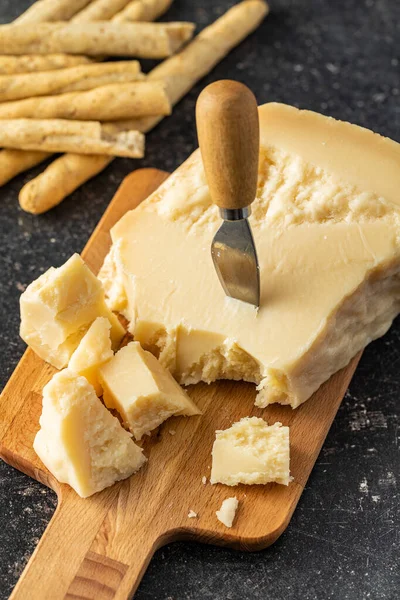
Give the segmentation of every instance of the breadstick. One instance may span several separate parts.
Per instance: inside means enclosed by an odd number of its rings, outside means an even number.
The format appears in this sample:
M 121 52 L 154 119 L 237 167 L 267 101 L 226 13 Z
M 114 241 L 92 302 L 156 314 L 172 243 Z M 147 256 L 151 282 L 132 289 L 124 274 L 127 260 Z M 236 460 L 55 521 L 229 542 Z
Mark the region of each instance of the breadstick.
M 173 104 L 185 95 L 190 87 L 194 85 L 247 36 L 256 29 L 268 12 L 268 6 L 264 0 L 244 0 L 229 10 L 216 21 L 205 29 L 176 56 L 165 61 L 151 72 L 149 77 L 162 77 L 168 80 L 168 93 Z M 44 212 L 57 204 L 109 164 L 110 160 L 96 170 L 96 164 L 84 157 L 81 164 L 78 157 L 74 157 L 74 164 L 77 172 L 73 182 L 67 188 L 64 183 L 68 177 L 71 160 L 71 156 L 67 154 L 53 163 L 42 173 L 23 187 L 19 197 L 22 208 L 28 204 L 27 198 L 31 198 L 37 212 Z M 159 123 L 161 117 L 150 117 L 129 123 L 132 128 L 145 132 L 149 131 Z M 211 43 L 213 49 L 211 53 L 208 47 Z
M 74 56 L 63 54 L 50 54 L 47 55 L 0 56 L 0 75 L 14 75 L 18 74 L 36 72 L 57 70 L 87 64 L 93 63 L 89 58 L 82 56 Z
M 92 0 L 38 0 L 16 19 L 12 22 L 18 24 L 30 24 L 48 21 L 67 21 L 76 13 L 85 7 Z
M 103 21 L 97 21 L 88 23 L 39 23 L 32 29 L 18 25 L 0 25 L 0 54 L 35 54 L 62 53 L 95 56 L 103 55 L 114 56 L 135 56 L 141 58 L 163 58 L 171 55 L 193 36 L 194 24 L 185 22 L 171 23 L 131 23 Z
M 171 105 L 165 89 L 165 84 L 161 81 L 142 81 L 133 83 L 121 84 L 112 84 L 96 88 L 88 91 L 67 93 L 54 96 L 46 96 L 35 98 L 29 98 L 12 102 L 0 103 L 0 119 L 34 118 L 39 119 L 66 119 L 100 121 L 128 119 L 150 115 L 169 115 L 171 111 Z
M 40 96 L 88 90 L 113 83 L 136 81 L 144 77 L 140 71 L 140 64 L 136 61 L 121 61 L 107 63 L 83 65 L 60 70 L 35 73 L 28 73 L 17 75 L 0 75 L 0 102 Z
M 51 153 L 49 153 L 38 151 L 27 151 L 7 149 L 0 151 L 0 186 L 4 185 L 15 176 L 39 164 L 51 156 Z
M 8 149 L 0 151 L 1 156 L 0 163 L 3 167 L 1 173 L 0 181 L 5 183 L 11 179 L 16 175 L 33 166 L 33 156 L 35 156 L 39 164 L 39 152 L 28 152 Z M 75 189 L 73 186 L 74 182 L 79 179 L 84 171 L 84 167 L 77 169 L 75 177 L 71 177 L 68 173 L 68 168 L 77 162 L 77 157 L 73 154 L 74 160 L 65 160 L 65 165 L 66 169 L 65 174 L 68 178 L 68 183 L 57 187 L 57 189 L 49 192 L 55 202 L 59 196 L 61 200 Z M 29 188 L 26 197 L 30 196 L 40 198 L 41 190 L 41 185 L 39 184 L 36 189 L 29 195 Z M 97 156 L 93 160 L 94 166 L 93 173 L 97 169 L 101 170 L 99 157 Z M 41 57 L 33 56 L 21 57 L 23 60 L 31 58 L 33 62 L 38 58 L 46 59 L 49 55 Z M 112 160 L 111 157 L 104 157 L 104 167 Z M 58 162 L 57 159 L 50 167 L 56 171 Z M 89 165 L 89 158 L 82 156 L 82 160 L 85 161 L 85 166 Z M 50 171 L 50 175 L 47 181 L 50 185 L 52 171 Z M 66 55 L 60 55 L 71 59 L 78 58 Z M 88 174 L 88 180 L 92 175 Z M 32 185 L 32 190 L 36 186 Z M 9 57 L 1 57 L 6 59 Z M 87 172 L 90 173 L 90 168 Z
M 234 6 L 212 24 L 199 33 L 193 41 L 189 44 L 178 54 L 161 63 L 152 70 L 148 77 L 153 80 L 160 79 L 166 81 L 168 94 L 173 105 L 177 103 L 193 86 L 197 82 L 212 70 L 216 64 L 222 60 L 229 52 L 254 30 L 255 30 L 268 13 L 269 8 L 265 0 L 244 0 Z
M 104 21 L 112 18 L 123 9 L 131 0 L 92 0 L 92 2 L 85 8 L 74 16 L 70 21 L 74 23 L 84 23 L 96 21 Z
M 113 133 L 109 128 L 103 129 L 101 123 L 93 121 L 72 121 L 57 119 L 13 119 L 1 121 L 0 134 L 0 147 L 26 150 L 37 150 L 47 152 L 69 152 L 85 154 L 100 154 L 136 158 L 141 158 L 144 154 L 144 135 L 138 131 L 125 131 Z
M 151 21 L 155 20 L 165 13 L 172 3 L 172 0 L 131 0 L 124 9 L 113 17 L 113 21 L 117 22 L 128 21 Z
M 92 62 L 89 58 L 81 56 L 71 56 L 64 54 L 49 54 L 45 56 L 38 55 L 20 56 L 0 56 L 0 75 L 11 75 L 34 72 L 47 71 L 66 68 L 83 64 L 88 64 Z M 29 23 L 65 18 L 84 7 L 91 0 L 65 0 L 55 4 L 54 0 L 39 0 L 13 22 L 19 23 Z M 51 156 L 51 153 L 36 151 L 29 151 L 6 149 L 0 151 L 0 186 L 4 185 L 14 177 L 23 172 L 39 164 Z
M 46 172 L 46 178 L 40 176 L 31 181 L 22 188 L 19 195 L 19 202 L 22 209 L 33 214 L 41 214 L 49 210 L 58 204 L 76 189 L 106 168 L 113 160 L 112 156 L 71 154 L 66 154 L 52 162 Z

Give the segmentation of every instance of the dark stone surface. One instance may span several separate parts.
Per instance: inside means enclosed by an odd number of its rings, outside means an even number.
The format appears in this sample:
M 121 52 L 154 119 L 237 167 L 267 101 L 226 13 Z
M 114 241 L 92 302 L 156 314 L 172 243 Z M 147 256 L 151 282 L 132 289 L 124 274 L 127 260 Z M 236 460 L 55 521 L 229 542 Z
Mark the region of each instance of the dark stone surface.
M 19 211 L 17 197 L 21 185 L 32 177 L 32 172 L 19 177 L 0 191 L 0 229 L 1 233 L 0 274 L 1 352 L 0 381 L 4 386 L 25 347 L 18 337 L 18 296 L 26 285 L 51 265 L 60 265 L 72 252 L 81 250 L 123 177 L 137 166 L 151 166 L 173 171 L 196 146 L 194 104 L 203 85 L 220 78 L 237 78 L 253 88 L 260 103 L 276 99 L 361 124 L 400 141 L 400 83 L 399 79 L 400 41 L 400 4 L 399 0 L 271 0 L 272 13 L 257 32 L 236 49 L 180 103 L 172 117 L 168 118 L 149 136 L 146 158 L 141 162 L 118 159 L 101 175 L 75 193 L 60 206 L 42 217 L 33 217 Z M 305 600 L 323 599 L 348 600 L 380 599 L 393 600 L 399 597 L 399 523 L 398 516 L 399 441 L 398 412 L 400 345 L 400 329 L 398 321 L 384 338 L 367 348 L 289 527 L 277 543 L 266 551 L 250 554 L 186 543 L 172 544 L 157 552 L 145 575 L 136 596 L 138 600 L 234 599 Z M 0 540 L 1 600 L 8 596 L 55 508 L 55 494 L 4 464 L 0 465 Z M 171 19 L 194 19 L 202 28 L 234 3 L 230 0 L 177 0 L 167 17 Z M 29 0 L 1 0 L 0 21 L 8 22 L 30 4 Z

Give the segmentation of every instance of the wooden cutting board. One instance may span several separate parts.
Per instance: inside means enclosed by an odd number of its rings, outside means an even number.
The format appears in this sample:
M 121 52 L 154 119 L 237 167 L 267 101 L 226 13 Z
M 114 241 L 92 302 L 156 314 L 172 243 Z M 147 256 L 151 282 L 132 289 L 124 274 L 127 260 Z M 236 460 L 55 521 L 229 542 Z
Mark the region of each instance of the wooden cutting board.
M 27 349 L 0 398 L 0 455 L 6 462 L 55 490 L 58 495 L 58 507 L 10 598 L 24 600 L 94 599 L 99 600 L 126 599 L 132 596 L 155 550 L 168 542 L 189 539 L 248 550 L 262 549 L 273 543 L 287 527 L 291 517 L 359 360 L 360 354 L 345 368 L 325 383 L 309 401 L 296 410 L 277 405 L 261 410 L 254 407 L 255 385 L 223 380 L 211 385 L 200 384 L 189 388 L 190 395 L 203 411 L 202 418 L 174 418 L 167 421 L 143 443 L 149 462 L 138 474 L 88 499 L 80 499 L 68 486 L 59 484 L 44 467 L 32 449 L 41 411 L 41 390 L 56 370 Z M 231 488 L 220 485 L 202 484 L 202 477 L 210 475 L 211 451 L 216 429 L 225 429 L 243 416 L 261 416 L 271 423 L 279 421 L 291 428 L 291 470 L 294 480 L 288 487 L 275 484 Z M 135 207 L 164 181 L 168 174 L 154 169 L 137 170 L 125 179 L 81 255 L 96 274 L 110 246 L 109 230 L 126 211 Z M 217 520 L 215 514 L 224 499 L 234 495 L 241 501 L 234 526 L 229 530 Z M 198 514 L 197 518 L 188 519 L 190 509 Z

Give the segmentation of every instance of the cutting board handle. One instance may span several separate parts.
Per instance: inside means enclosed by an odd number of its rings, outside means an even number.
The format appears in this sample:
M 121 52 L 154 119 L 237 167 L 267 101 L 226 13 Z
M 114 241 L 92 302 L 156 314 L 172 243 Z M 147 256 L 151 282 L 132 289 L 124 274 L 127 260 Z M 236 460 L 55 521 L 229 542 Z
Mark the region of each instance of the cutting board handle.
M 67 491 L 67 495 L 59 505 L 31 558 L 21 576 L 9 600 L 78 600 L 126 600 L 132 597 L 156 549 L 169 540 L 157 541 L 158 535 L 151 530 L 151 524 L 146 522 L 146 535 L 141 535 L 134 526 L 129 537 L 126 531 L 119 531 L 113 518 L 111 502 L 115 494 L 109 494 L 110 506 L 103 502 L 102 495 L 95 496 L 88 502 L 77 497 L 74 492 Z M 124 538 L 125 543 L 121 544 L 121 534 Z

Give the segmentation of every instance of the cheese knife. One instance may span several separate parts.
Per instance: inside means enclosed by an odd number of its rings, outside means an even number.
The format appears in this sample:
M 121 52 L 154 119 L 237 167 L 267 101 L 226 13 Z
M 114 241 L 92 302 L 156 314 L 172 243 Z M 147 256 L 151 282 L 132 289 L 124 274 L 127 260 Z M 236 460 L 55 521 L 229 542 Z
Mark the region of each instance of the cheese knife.
M 248 218 L 251 211 L 250 207 L 256 195 L 257 185 L 259 150 L 259 123 L 256 99 L 251 91 L 244 85 L 236 81 L 222 80 L 211 84 L 204 89 L 199 96 L 196 107 L 196 121 L 199 144 L 208 185 L 213 203 L 218 205 L 223 222 L 212 241 L 211 252 L 216 271 L 226 295 L 251 304 L 258 307 L 260 303 L 260 279 L 259 266 L 255 244 Z

